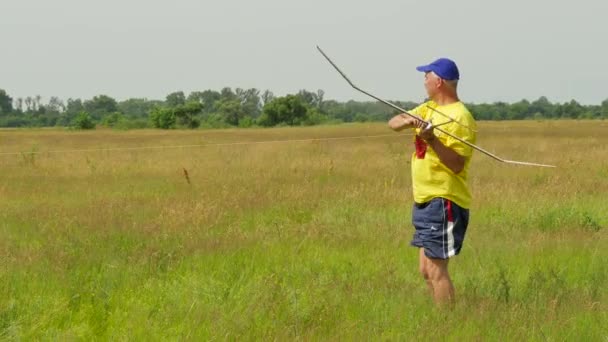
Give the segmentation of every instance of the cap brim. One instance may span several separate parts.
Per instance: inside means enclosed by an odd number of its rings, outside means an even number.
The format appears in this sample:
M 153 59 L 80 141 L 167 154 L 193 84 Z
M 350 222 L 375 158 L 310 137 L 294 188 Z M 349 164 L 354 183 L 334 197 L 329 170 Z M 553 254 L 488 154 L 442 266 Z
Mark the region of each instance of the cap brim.
M 422 72 L 429 72 L 433 71 L 433 70 L 432 66 L 428 65 L 422 65 L 424 66 L 420 66 L 416 67 L 416 70 Z

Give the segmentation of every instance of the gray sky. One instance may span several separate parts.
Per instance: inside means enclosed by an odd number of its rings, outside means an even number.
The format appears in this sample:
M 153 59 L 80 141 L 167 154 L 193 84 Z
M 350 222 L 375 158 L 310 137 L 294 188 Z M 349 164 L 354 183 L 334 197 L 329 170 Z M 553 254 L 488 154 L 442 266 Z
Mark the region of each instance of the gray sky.
M 480 0 L 438 1 L 404 0 L 348 1 L 312 0 L 259 0 L 255 1 L 159 0 L 1 0 L 0 5 L 0 27 L 2 46 L 0 57 L 0 86 L 14 98 L 37 95 L 47 99 L 51 96 L 88 98 L 104 93 L 121 100 L 131 97 L 163 98 L 167 93 L 178 90 L 189 91 L 230 87 L 270 89 L 278 96 L 296 92 L 300 89 L 325 89 L 327 99 L 368 99 L 348 86 L 314 48 L 319 44 L 358 85 L 384 98 L 419 101 L 423 99 L 422 75 L 415 71 L 415 66 L 428 63 L 438 57 L 450 57 L 456 61 L 461 71 L 460 93 L 463 100 L 471 102 L 517 101 L 523 98 L 533 100 L 544 94 L 554 103 L 574 99 L 585 104 L 598 104 L 608 97 L 608 19 L 608 0 L 581 0 L 573 1 L 535 0 L 486 1 Z

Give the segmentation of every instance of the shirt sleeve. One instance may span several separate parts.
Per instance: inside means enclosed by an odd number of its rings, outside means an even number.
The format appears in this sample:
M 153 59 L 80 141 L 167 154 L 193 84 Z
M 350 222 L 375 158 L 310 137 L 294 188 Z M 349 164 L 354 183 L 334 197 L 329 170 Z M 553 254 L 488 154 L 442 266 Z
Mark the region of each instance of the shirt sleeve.
M 408 113 L 418 116 L 424 119 L 424 118 L 426 111 L 426 103 L 424 103 L 410 110 L 408 110 Z
M 468 143 L 475 144 L 476 140 L 476 133 L 473 131 L 476 127 L 475 122 L 470 113 L 464 112 L 457 116 L 457 120 L 468 127 L 453 122 L 444 126 L 444 130 L 449 133 L 460 138 Z M 466 158 L 471 158 L 474 149 L 470 146 L 450 136 L 447 136 L 445 145 L 460 155 Z

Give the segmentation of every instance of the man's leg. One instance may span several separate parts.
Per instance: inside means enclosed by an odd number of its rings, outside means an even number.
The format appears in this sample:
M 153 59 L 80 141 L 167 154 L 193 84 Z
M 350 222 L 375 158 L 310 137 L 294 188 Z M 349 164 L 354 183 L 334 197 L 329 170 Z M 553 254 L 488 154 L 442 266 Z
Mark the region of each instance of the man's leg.
M 425 281 L 430 292 L 431 296 L 435 297 L 434 296 L 433 284 L 432 283 L 427 270 L 428 269 L 427 262 L 428 264 L 427 258 L 424 253 L 424 248 L 419 248 L 420 257 L 419 258 L 419 270 Z
M 436 304 L 440 305 L 449 304 L 453 304 L 454 300 L 454 288 L 448 272 L 448 265 L 449 259 L 439 259 L 429 258 L 425 256 L 422 248 L 420 256 L 425 259 L 424 263 L 427 275 L 433 292 L 433 297 Z

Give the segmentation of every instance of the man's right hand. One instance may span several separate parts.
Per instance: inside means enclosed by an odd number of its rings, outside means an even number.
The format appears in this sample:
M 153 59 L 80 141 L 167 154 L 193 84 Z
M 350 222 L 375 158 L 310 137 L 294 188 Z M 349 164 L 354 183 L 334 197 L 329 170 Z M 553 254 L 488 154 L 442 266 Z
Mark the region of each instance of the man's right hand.
M 416 119 L 408 115 L 404 114 L 399 114 L 391 118 L 388 123 L 389 127 L 395 131 L 400 131 L 404 129 L 409 128 L 417 127 L 419 120 Z

